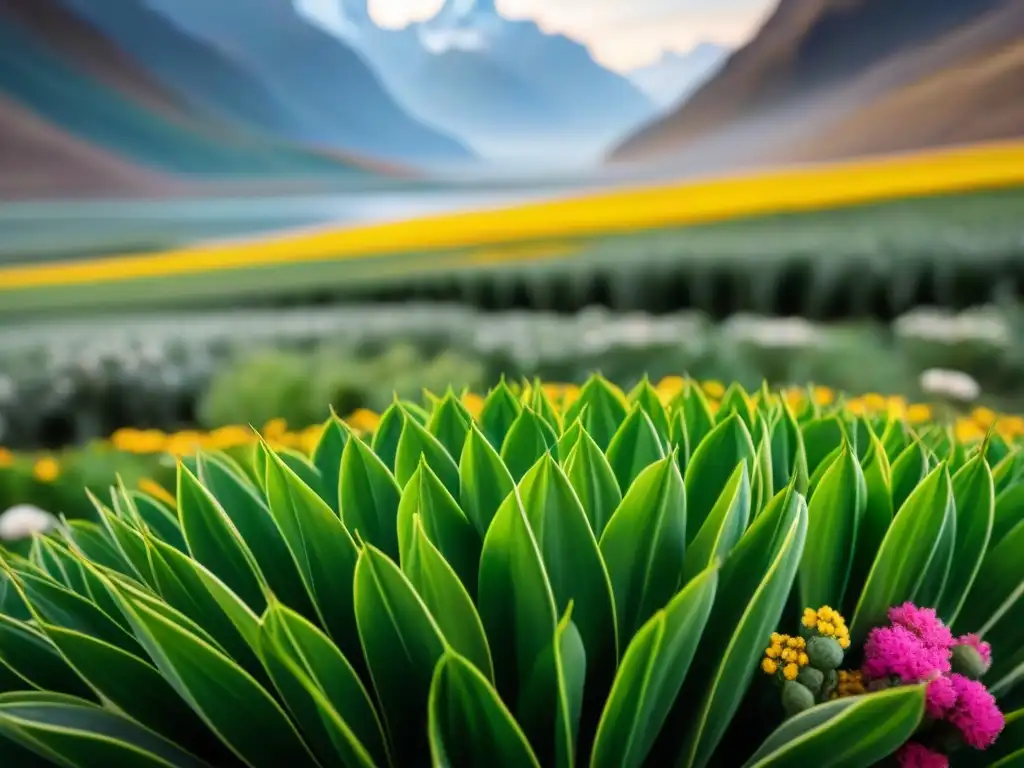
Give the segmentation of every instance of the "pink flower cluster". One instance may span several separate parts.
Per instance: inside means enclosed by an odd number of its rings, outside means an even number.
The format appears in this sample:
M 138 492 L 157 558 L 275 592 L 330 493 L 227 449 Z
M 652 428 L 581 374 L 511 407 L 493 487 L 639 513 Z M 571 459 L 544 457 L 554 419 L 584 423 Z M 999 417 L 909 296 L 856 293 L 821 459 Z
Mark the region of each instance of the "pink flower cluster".
M 996 740 L 1004 725 L 1004 719 L 993 697 L 982 683 L 951 671 L 951 660 L 954 646 L 965 645 L 975 648 L 986 669 L 991 663 L 991 647 L 975 635 L 965 635 L 956 639 L 933 610 L 906 603 L 888 610 L 889 625 L 872 630 L 865 644 L 862 674 L 869 681 L 882 681 L 889 684 L 909 684 L 927 682 L 926 711 L 929 718 L 947 723 L 955 728 L 967 744 L 976 749 L 986 749 Z M 947 757 L 917 742 L 910 742 L 901 749 L 897 756 L 901 768 L 938 768 L 949 765 Z

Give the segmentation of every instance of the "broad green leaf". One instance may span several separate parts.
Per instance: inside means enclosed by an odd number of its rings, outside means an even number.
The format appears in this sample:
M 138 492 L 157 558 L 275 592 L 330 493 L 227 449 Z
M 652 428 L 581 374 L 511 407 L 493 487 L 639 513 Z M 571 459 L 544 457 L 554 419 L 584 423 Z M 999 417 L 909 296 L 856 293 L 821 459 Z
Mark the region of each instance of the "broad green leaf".
M 90 690 L 73 668 L 67 664 L 58 651 L 38 629 L 8 616 L 0 614 L 0 666 L 5 666 L 14 672 L 21 682 L 19 688 L 35 687 L 40 690 L 70 694 L 84 698 L 94 698 Z
M 177 495 L 182 529 L 191 555 L 217 575 L 256 612 L 261 612 L 265 607 L 262 576 L 255 559 L 245 540 L 222 506 L 209 490 L 185 467 L 179 465 Z
M 752 502 L 755 515 L 759 514 L 770 502 L 774 495 L 773 468 L 771 454 L 771 445 L 767 432 L 763 432 L 757 445 L 752 474 L 751 491 Z
M 1019 482 L 1007 488 L 996 496 L 993 516 L 991 536 L 994 541 L 1000 539 L 1024 519 L 1024 482 Z
M 279 603 L 272 602 L 260 624 L 260 653 L 276 688 L 324 765 L 338 764 L 369 767 L 389 763 L 385 736 L 371 699 L 353 667 L 330 639 L 311 623 Z
M 533 749 L 543 764 L 567 768 L 575 764 L 585 682 L 587 674 L 587 656 L 580 633 L 571 619 L 573 606 L 571 602 L 558 624 L 551 642 L 538 659 L 519 699 L 516 710 L 517 718 Z
M 664 457 L 663 442 L 651 420 L 643 409 L 635 405 L 632 410 L 613 437 L 607 451 L 607 458 L 618 482 L 620 490 L 625 493 L 636 478 L 645 468 Z
M 509 495 L 498 510 L 484 539 L 480 562 L 477 605 L 492 651 L 497 689 L 507 701 L 515 701 L 518 688 L 528 676 L 553 635 L 558 620 L 555 599 L 545 568 L 540 549 L 517 492 Z
M 802 433 L 788 405 L 783 402 L 779 416 L 772 425 L 770 431 L 772 445 L 771 450 L 773 473 L 773 488 L 783 488 L 788 485 L 797 468 L 798 454 L 802 454 L 804 450 Z M 802 458 L 806 463 L 806 457 L 804 453 Z
M 341 460 L 339 497 L 341 516 L 346 528 L 380 549 L 395 560 L 398 556 L 397 518 L 401 489 L 391 472 L 380 458 L 362 441 L 353 438 L 345 447 Z
M 44 622 L 75 630 L 108 642 L 128 652 L 139 652 L 139 647 L 133 638 L 120 624 L 89 600 L 46 578 L 19 571 L 14 582 L 37 622 Z
M 419 513 L 412 516 L 409 547 L 403 554 L 401 569 L 415 589 L 434 618 L 448 645 L 474 664 L 490 679 L 494 677 L 493 665 L 487 640 L 481 620 L 470 595 L 453 568 L 427 535 Z
M 185 747 L 195 754 L 212 759 L 226 757 L 224 749 L 207 730 L 202 722 L 168 682 L 148 661 L 101 641 L 78 632 L 44 624 L 44 631 L 63 657 L 89 684 L 102 697 L 143 725 L 173 742 Z M 61 689 L 48 686 L 42 690 L 56 691 Z
M 146 494 L 139 492 L 128 492 L 128 498 L 146 527 L 162 540 L 183 552 L 187 552 L 187 548 L 176 513 L 162 502 Z
M 870 438 L 871 446 L 864 457 L 862 463 L 866 494 L 864 514 L 858 530 L 846 599 L 843 605 L 843 615 L 852 617 L 858 599 L 883 540 L 893 520 L 892 496 L 890 482 L 891 470 L 885 449 L 880 440 L 872 434 Z
M 642 768 L 686 678 L 714 601 L 718 580 L 717 568 L 713 567 L 696 576 L 662 609 L 649 619 L 633 638 L 626 649 L 601 717 L 594 743 L 590 764 L 592 768 Z
M 57 764 L 85 768 L 96 766 L 116 766 L 126 768 L 208 768 L 207 764 L 126 716 L 74 697 L 44 692 L 18 692 L 0 694 L 0 734 L 20 745 L 52 760 Z
M 139 640 L 160 672 L 208 726 L 237 756 L 254 768 L 288 765 L 315 766 L 315 761 L 286 715 L 274 699 L 258 682 L 226 655 L 203 640 L 136 599 L 129 599 L 130 607 L 127 613 Z M 258 740 L 252 737 L 254 733 L 260 734 Z
M 601 376 L 593 376 L 582 387 L 579 396 L 566 411 L 563 417 L 566 423 L 571 423 L 577 416 L 582 416 L 582 425 L 598 444 L 603 451 L 607 451 L 613 436 L 627 416 L 625 398 L 619 390 Z
M 422 456 L 453 496 L 458 496 L 460 480 L 458 467 L 452 457 L 439 441 L 414 419 L 406 418 L 399 441 L 395 462 L 395 477 L 400 487 L 404 488 L 419 466 Z
M 865 479 L 853 448 L 846 442 L 841 452 L 828 469 L 812 495 L 808 507 L 808 522 L 807 541 L 798 573 L 798 582 L 801 606 L 842 606 L 853 562 L 854 552 L 851 542 L 857 542 L 861 522 L 866 510 L 867 492 Z
M 449 649 L 438 662 L 429 688 L 428 723 L 430 751 L 433 765 L 454 768 L 475 768 L 486 765 L 495 768 L 540 768 L 540 764 L 524 734 L 494 689 L 476 667 Z
M 823 419 L 818 419 L 805 424 L 802 429 L 802 438 L 805 448 L 808 471 L 812 476 L 821 463 L 834 451 L 842 445 L 845 435 L 842 423 L 837 416 Z
M 813 495 L 817 487 L 831 466 L 839 457 L 843 450 L 846 442 L 837 447 L 821 460 L 809 480 L 807 493 L 809 497 Z
M 791 486 L 779 493 L 765 511 L 754 522 L 726 560 L 719 574 L 718 595 L 697 650 L 701 664 L 690 671 L 671 714 L 656 743 L 652 764 L 673 758 L 675 765 L 700 768 L 709 764 L 756 671 L 766 637 L 775 631 L 794 582 L 806 538 L 807 524 L 807 505 Z
M 266 483 L 269 506 L 294 559 L 322 626 L 349 658 L 358 653 L 351 581 L 358 555 L 355 543 L 341 520 L 326 503 L 272 452 L 269 458 Z
M 641 382 L 629 393 L 627 401 L 640 407 L 650 419 L 663 445 L 667 448 L 669 444 L 671 429 L 667 413 L 656 390 L 645 375 Z
M 577 418 L 567 427 L 559 438 L 556 447 L 556 452 L 559 462 L 565 465 L 578 442 L 583 431 L 581 418 Z
M 471 419 L 464 412 L 464 408 L 454 394 L 449 392 L 440 402 L 433 412 L 427 424 L 427 431 L 435 437 L 447 451 L 451 457 L 457 457 L 461 455 Z
M 851 642 L 859 645 L 872 627 L 885 623 L 887 611 L 891 606 L 915 600 L 930 571 L 934 567 L 936 544 L 951 515 L 950 504 L 952 497 L 951 483 L 945 465 L 940 465 L 912 492 L 895 516 L 875 559 L 858 602 L 851 628 Z
M 893 462 L 891 468 L 891 481 L 893 504 L 893 510 L 899 510 L 910 495 L 921 483 L 929 471 L 927 454 L 923 446 L 918 440 L 909 445 Z
M 82 520 L 71 520 L 60 530 L 71 547 L 86 558 L 103 566 L 117 571 L 127 576 L 133 574 L 132 567 L 119 550 L 104 534 L 100 526 L 90 521 Z M 0 601 L 0 609 L 7 610 L 5 605 Z
M 687 503 L 687 541 L 692 541 L 715 505 L 737 464 L 746 461 L 753 469 L 756 455 L 750 434 L 740 417 L 733 414 L 724 418 L 701 442 L 694 452 L 687 468 L 685 480 Z
M 912 443 L 911 435 L 907 426 L 901 419 L 890 418 L 881 434 L 881 439 L 890 463 L 894 462 Z
M 562 429 L 562 424 L 558 413 L 555 409 L 544 388 L 539 380 L 535 380 L 530 389 L 530 397 L 529 399 L 530 407 L 553 431 L 556 435 L 561 433 Z
M 385 554 L 367 544 L 360 552 L 354 579 L 355 607 L 359 636 L 390 738 L 391 753 L 395 765 L 413 765 L 426 746 L 426 726 L 423 702 L 427 700 L 433 668 L 448 647 L 440 629 L 414 588 L 398 567 Z
M 265 486 L 271 452 L 322 499 L 327 495 L 324 489 L 323 480 L 315 466 L 308 461 L 300 452 L 284 447 L 278 447 L 271 451 L 265 443 L 261 442 L 257 444 L 256 459 L 256 471 L 260 481 L 262 490 L 266 490 Z
M 224 606 L 223 583 L 217 585 L 209 578 L 210 574 L 194 560 L 157 540 L 151 540 L 151 556 L 157 583 L 157 592 L 164 600 L 148 602 L 149 606 L 180 624 L 185 616 L 195 625 L 185 627 L 194 633 L 201 632 L 203 639 L 209 639 L 252 675 L 259 677 L 263 671 L 256 654 L 252 629 L 254 620 L 252 612 L 240 610 L 237 595 L 233 605 Z M 117 585 L 123 593 L 124 585 Z M 119 596 L 118 590 L 114 590 L 113 595 Z M 214 596 L 215 589 L 220 599 Z
M 343 450 L 352 436 L 346 425 L 332 412 L 330 417 L 324 423 L 320 437 L 312 453 L 311 460 L 321 476 L 323 488 L 326 494 L 325 499 L 336 513 L 340 511 L 338 492 Z
M 754 406 L 748 394 L 738 383 L 732 382 L 727 388 L 720 401 L 719 418 L 723 418 L 735 412 L 742 419 L 749 431 L 753 426 Z
M 525 515 L 538 546 L 558 612 L 566 611 L 571 601 L 574 605 L 573 620 L 583 640 L 590 668 L 596 672 L 613 669 L 618 657 L 618 641 L 615 604 L 611 582 L 596 539 L 577 496 L 564 472 L 550 455 L 545 455 L 525 476 L 519 486 L 519 493 Z
M 952 627 L 957 634 L 975 632 L 992 644 L 994 659 L 998 664 L 1002 656 L 1016 653 L 1020 648 L 1020 628 L 1024 619 L 1024 557 L 1020 556 L 1024 548 L 1024 522 L 1021 522 L 1000 541 L 991 544 L 971 589 Z
M 608 523 L 600 540 L 600 549 L 612 584 L 620 639 L 629 638 L 678 591 L 682 579 L 688 514 L 686 492 L 674 458 L 670 455 L 644 470 L 632 485 Z
M 723 562 L 743 535 L 751 518 L 751 491 L 746 464 L 741 462 L 736 467 L 715 505 L 686 551 L 683 573 L 683 584 L 687 583 L 703 571 L 719 562 Z
M 714 428 L 716 421 L 715 417 L 701 388 L 694 382 L 688 381 L 674 404 L 683 415 L 683 419 L 685 426 L 691 457 L 704 439 Z
M 371 446 L 374 452 L 392 472 L 395 468 L 398 445 L 405 421 L 405 412 L 398 403 L 392 403 L 382 414 L 376 430 L 373 436 Z
M 557 437 L 549 425 L 528 407 L 524 407 L 509 430 L 501 450 L 501 457 L 513 479 L 518 482 L 537 461 L 557 444 Z
M 485 535 L 498 508 L 516 486 L 512 477 L 497 451 L 474 424 L 470 429 L 459 463 L 461 508 L 481 538 Z
M 272 592 L 293 607 L 309 615 L 312 611 L 312 604 L 302 584 L 296 565 L 281 531 L 261 493 L 220 459 L 202 454 L 197 457 L 198 478 L 209 492 L 217 501 L 255 562 L 259 573 Z M 257 611 L 263 608 L 252 606 Z
M 595 536 L 599 539 L 612 515 L 621 502 L 622 496 L 617 479 L 609 462 L 597 444 L 586 431 L 581 429 L 578 441 L 565 462 L 565 472 L 582 505 Z
M 992 475 L 983 454 L 979 453 L 959 470 L 952 478 L 952 490 L 956 515 L 954 552 L 948 582 L 949 586 L 937 607 L 938 615 L 948 624 L 952 624 L 971 589 L 983 561 L 991 539 L 994 504 L 994 487 Z
M 924 716 L 925 685 L 898 687 L 871 694 L 838 699 L 808 709 L 785 721 L 761 746 L 745 765 L 750 768 L 802 768 L 807 765 L 826 766 L 863 766 L 876 765 L 895 752 L 914 735 Z
M 440 552 L 472 597 L 476 594 L 479 561 L 482 539 L 444 486 L 425 461 L 421 460 L 420 466 L 403 490 L 397 516 L 398 546 L 400 557 L 393 558 L 400 562 L 404 570 L 414 544 L 414 517 L 418 516 L 425 535 Z
M 509 388 L 503 378 L 497 386 L 492 389 L 485 399 L 479 417 L 480 430 L 489 443 L 496 451 L 500 451 L 508 433 L 519 414 L 522 407 L 518 400 Z

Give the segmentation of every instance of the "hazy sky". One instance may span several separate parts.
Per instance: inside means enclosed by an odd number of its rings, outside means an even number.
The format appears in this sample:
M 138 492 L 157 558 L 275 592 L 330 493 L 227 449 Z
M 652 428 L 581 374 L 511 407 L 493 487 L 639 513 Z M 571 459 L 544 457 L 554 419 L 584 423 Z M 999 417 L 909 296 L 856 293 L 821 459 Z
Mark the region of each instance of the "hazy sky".
M 686 51 L 696 43 L 707 40 L 736 45 L 749 37 L 778 0 L 497 0 L 496 5 L 502 14 L 511 18 L 532 17 L 547 31 L 564 33 L 587 44 L 595 58 L 610 67 L 623 70 L 643 64 L 658 57 L 663 50 Z M 399 26 L 434 15 L 444 0 L 369 0 L 370 13 L 381 26 Z

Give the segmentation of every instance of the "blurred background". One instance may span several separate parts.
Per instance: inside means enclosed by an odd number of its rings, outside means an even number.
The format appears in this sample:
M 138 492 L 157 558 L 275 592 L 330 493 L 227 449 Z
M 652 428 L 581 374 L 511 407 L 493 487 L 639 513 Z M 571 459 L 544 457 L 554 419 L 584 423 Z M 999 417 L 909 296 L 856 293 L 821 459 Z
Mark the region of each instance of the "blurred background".
M 304 431 L 334 410 L 366 420 L 399 397 L 420 400 L 423 388 L 483 391 L 503 377 L 576 383 L 598 370 L 623 387 L 684 372 L 709 384 L 808 385 L 867 395 L 891 406 L 938 399 L 980 413 L 1024 411 L 1024 2 L 1008 0 L 0 0 L 0 510 L 24 502 L 77 515 L 85 503 L 80 486 L 104 488 L 118 472 L 129 484 L 168 482 L 174 461 L 156 457 L 245 440 L 251 424 L 301 448 Z

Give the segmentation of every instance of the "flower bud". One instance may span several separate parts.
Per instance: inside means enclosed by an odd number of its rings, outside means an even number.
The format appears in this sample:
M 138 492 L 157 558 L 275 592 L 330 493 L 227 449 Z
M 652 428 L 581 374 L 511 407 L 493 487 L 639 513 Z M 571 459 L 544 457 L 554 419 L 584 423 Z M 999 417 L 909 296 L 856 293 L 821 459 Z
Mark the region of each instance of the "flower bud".
M 951 661 L 952 671 L 974 680 L 978 680 L 987 672 L 988 667 L 981 655 L 973 646 L 965 644 L 953 646 Z
M 813 693 L 798 682 L 786 681 L 783 685 L 781 697 L 783 707 L 788 718 L 814 706 L 815 702 Z
M 844 656 L 842 648 L 834 638 L 828 637 L 812 637 L 807 641 L 806 650 L 811 666 L 824 672 L 837 669 L 842 663 Z
M 824 673 L 810 666 L 801 669 L 797 677 L 797 682 L 804 686 L 816 696 L 820 695 L 825 679 Z

